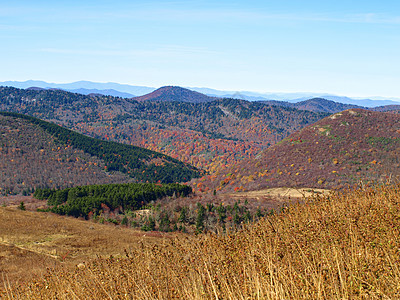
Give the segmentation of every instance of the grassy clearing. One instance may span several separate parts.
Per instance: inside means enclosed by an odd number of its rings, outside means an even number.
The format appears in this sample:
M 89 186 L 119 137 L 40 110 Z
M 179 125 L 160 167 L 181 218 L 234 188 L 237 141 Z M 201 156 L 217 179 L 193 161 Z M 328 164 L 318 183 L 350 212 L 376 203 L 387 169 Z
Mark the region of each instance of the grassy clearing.
M 55 269 L 40 279 L 33 280 L 29 286 L 14 286 L 4 291 L 9 297 L 39 299 L 230 299 L 391 299 L 400 298 L 400 195 L 400 185 L 349 191 L 342 194 L 311 197 L 303 204 L 291 207 L 279 215 L 273 215 L 237 233 L 226 235 L 179 236 L 161 243 L 144 244 L 126 251 L 125 257 L 99 258 L 79 267 Z
M 273 188 L 261 190 L 244 192 L 239 192 L 230 194 L 231 197 L 242 199 L 248 198 L 251 199 L 256 198 L 256 199 L 264 197 L 274 197 L 274 199 L 280 199 L 284 201 L 291 198 L 301 198 L 308 197 L 312 196 L 316 194 L 329 194 L 330 190 L 325 189 L 307 188 L 287 188 L 283 187 L 281 188 Z

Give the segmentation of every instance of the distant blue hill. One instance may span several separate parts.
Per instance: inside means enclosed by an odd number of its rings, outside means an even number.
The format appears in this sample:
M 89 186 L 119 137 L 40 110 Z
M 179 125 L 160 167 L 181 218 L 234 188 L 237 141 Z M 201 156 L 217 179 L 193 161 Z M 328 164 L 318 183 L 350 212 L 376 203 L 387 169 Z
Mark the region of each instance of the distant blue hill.
M 62 84 L 54 83 L 50 83 L 43 81 L 29 80 L 22 82 L 16 81 L 12 81 L 0 82 L 0 86 L 10 86 L 24 89 L 32 87 L 36 87 L 43 88 L 47 89 L 52 88 L 60 89 L 73 92 L 85 94 L 95 93 L 106 95 L 108 95 L 131 98 L 130 97 L 143 95 L 151 92 L 156 89 L 152 87 L 139 86 L 135 86 L 115 83 L 99 83 L 87 81 L 81 81 L 70 83 Z M 118 92 L 125 96 L 121 96 L 114 93 Z
M 222 97 L 240 99 L 251 101 L 284 101 L 292 103 L 295 103 L 315 98 L 321 98 L 345 104 L 350 104 L 365 107 L 372 107 L 388 105 L 396 105 L 400 104 L 400 98 L 393 98 L 387 99 L 383 97 L 373 97 L 373 99 L 357 99 L 341 96 L 319 93 L 259 93 L 247 91 L 223 91 L 207 88 L 202 88 L 192 87 L 188 89 L 203 93 L 209 96 Z
M 66 90 L 70 92 L 77 93 L 87 95 L 93 94 L 108 95 L 116 97 L 126 98 L 130 98 L 135 97 L 135 95 L 128 93 L 121 92 L 113 89 L 102 90 L 96 89 L 89 89 L 82 88 L 78 89 L 72 89 Z

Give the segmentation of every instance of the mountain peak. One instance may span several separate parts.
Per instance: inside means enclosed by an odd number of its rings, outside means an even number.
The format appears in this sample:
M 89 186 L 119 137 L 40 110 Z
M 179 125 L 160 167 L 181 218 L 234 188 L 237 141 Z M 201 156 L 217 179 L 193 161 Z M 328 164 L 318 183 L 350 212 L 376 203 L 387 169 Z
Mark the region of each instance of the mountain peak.
M 193 103 L 208 102 L 215 100 L 216 98 L 205 95 L 201 93 L 177 86 L 164 86 L 148 94 L 138 97 L 131 98 L 137 101 L 170 101 L 189 102 Z

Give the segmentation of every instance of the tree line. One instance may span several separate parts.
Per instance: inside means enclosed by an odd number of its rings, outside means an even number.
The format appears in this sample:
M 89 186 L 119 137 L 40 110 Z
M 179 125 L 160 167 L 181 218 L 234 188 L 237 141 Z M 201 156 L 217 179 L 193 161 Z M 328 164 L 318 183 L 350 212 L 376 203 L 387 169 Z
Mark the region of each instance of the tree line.
M 192 193 L 192 188 L 188 186 L 174 183 L 168 184 L 140 183 L 129 183 L 127 184 L 112 184 L 81 186 L 64 189 L 37 189 L 34 194 L 34 197 L 41 200 L 47 200 L 49 207 L 47 210 L 58 214 L 79 217 L 88 217 L 90 213 L 95 214 L 101 213 L 103 209 L 110 210 L 136 210 L 141 208 L 147 204 L 167 196 L 174 196 L 186 197 Z

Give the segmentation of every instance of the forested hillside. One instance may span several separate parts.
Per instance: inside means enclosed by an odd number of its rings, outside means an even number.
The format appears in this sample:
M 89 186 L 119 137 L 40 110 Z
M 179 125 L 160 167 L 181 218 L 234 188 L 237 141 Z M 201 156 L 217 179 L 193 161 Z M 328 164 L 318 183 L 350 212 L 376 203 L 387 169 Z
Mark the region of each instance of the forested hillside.
M 91 136 L 138 146 L 161 152 L 213 173 L 248 158 L 253 158 L 261 151 L 281 140 L 293 132 L 328 115 L 324 113 L 317 113 L 235 99 L 219 99 L 210 102 L 196 103 L 169 101 L 150 101 L 140 102 L 130 99 L 99 96 L 86 96 L 60 91 L 30 91 L 5 87 L 0 89 L 0 109 L 22 113 L 53 121 Z
M 47 187 L 56 188 L 99 183 L 104 183 L 127 182 L 134 180 L 127 175 L 117 172 L 111 174 L 105 171 L 105 163 L 100 159 L 73 147 L 56 141 L 53 136 L 36 125 L 29 122 L 28 120 L 0 115 L 0 193 L 4 195 L 24 192 L 22 193 L 26 194 L 31 193 L 35 188 L 42 187 Z
M 211 97 L 198 92 L 193 91 L 188 89 L 176 86 L 166 86 L 158 89 L 148 94 L 141 96 L 132 98 L 137 101 L 166 101 L 171 102 L 169 101 L 190 102 L 194 103 L 209 102 L 217 99 L 215 97 Z
M 276 145 L 262 152 L 254 159 L 245 161 L 227 170 L 225 174 L 221 174 L 213 178 L 205 177 L 198 180 L 201 185 L 210 189 L 229 191 L 253 190 L 273 187 L 292 186 L 299 187 L 336 188 L 350 186 L 357 184 L 373 184 L 396 180 L 399 178 L 400 156 L 400 116 L 394 113 L 375 112 L 358 109 L 353 109 L 332 115 L 289 136 Z
M 178 182 L 187 181 L 201 174 L 200 171 L 182 162 L 162 154 L 139 147 L 94 139 L 51 123 L 46 122 L 39 119 L 14 113 L 2 112 L 0 116 L 0 126 L 1 178 L 0 187 L 4 193 L 11 193 L 24 191 L 28 192 L 34 188 L 41 187 L 65 187 L 80 184 L 107 183 L 116 182 L 128 182 L 133 179 L 137 181 L 162 182 Z

